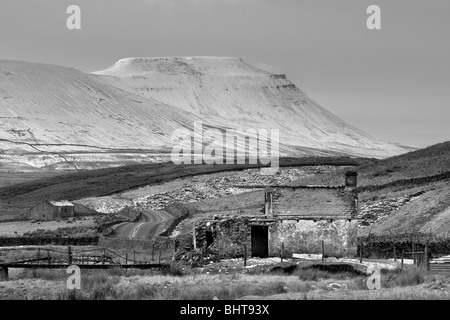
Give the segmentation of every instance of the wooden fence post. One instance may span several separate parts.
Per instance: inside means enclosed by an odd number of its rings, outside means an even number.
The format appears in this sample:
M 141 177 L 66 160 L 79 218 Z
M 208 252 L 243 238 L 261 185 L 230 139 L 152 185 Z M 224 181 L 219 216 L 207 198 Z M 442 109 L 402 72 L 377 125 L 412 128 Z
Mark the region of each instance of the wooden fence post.
M 281 247 L 281 262 L 283 262 L 284 252 L 284 242 L 282 242 Z
M 402 251 L 401 260 L 401 269 L 403 272 L 404 258 L 404 250 Z
M 363 244 L 361 241 L 360 246 L 360 263 L 362 263 L 362 259 L 363 251 L 362 252 L 363 248 Z
M 395 241 L 393 246 L 394 248 L 394 260 L 396 263 L 397 259 L 396 252 L 396 248 Z
M 158 259 L 159 263 L 158 261 L 159 265 L 161 262 L 161 252 L 162 252 L 160 247 L 159 252 L 159 261 Z
M 133 259 L 135 265 L 136 263 L 136 253 L 134 249 L 133 251 Z
M 429 271 L 428 255 L 428 245 L 426 242 L 424 250 L 424 258 L 425 270 Z
M 247 265 L 247 249 L 246 244 L 242 245 L 244 246 L 244 267 L 248 266 Z
M 126 266 L 128 263 L 128 253 L 126 253 L 125 262 Z
M 103 265 L 105 264 L 106 254 L 106 249 L 103 249 L 102 266 Z
M 201 256 L 200 263 L 200 267 L 203 267 L 203 263 L 204 251 L 204 247 L 202 244 L 201 251 Z
M 71 246 L 68 246 L 68 264 L 71 265 L 72 263 L 72 257 Z
M 322 249 L 322 263 L 324 260 L 325 253 L 324 244 L 324 240 L 321 241 Z

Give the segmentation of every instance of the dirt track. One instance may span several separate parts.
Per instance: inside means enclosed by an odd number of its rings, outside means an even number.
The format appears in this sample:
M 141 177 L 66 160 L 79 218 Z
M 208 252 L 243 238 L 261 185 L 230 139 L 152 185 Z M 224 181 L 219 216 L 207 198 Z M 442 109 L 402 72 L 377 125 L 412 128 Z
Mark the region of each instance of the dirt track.
M 155 236 L 162 232 L 174 218 L 172 215 L 165 211 L 161 210 L 157 211 L 151 210 L 144 210 L 141 212 L 141 216 L 138 222 L 128 223 L 124 223 L 117 227 L 114 231 L 114 237 L 118 238 L 133 239 L 150 239 Z

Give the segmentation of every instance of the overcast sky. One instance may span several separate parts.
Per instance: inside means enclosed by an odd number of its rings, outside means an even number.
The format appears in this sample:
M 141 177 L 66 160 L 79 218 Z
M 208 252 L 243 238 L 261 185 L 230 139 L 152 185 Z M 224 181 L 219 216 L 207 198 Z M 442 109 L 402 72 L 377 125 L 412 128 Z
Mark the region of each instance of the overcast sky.
M 0 0 L 0 59 L 8 59 L 50 63 L 74 67 L 87 72 L 104 69 L 120 58 L 142 56 L 237 56 L 249 63 L 270 71 L 283 73 L 314 100 L 343 119 L 374 136 L 387 141 L 422 146 L 450 140 L 450 0 L 341 0 L 77 0 Z M 67 6 L 77 4 L 81 9 L 81 31 L 70 31 L 66 28 Z M 367 7 L 372 4 L 381 6 L 381 30 L 367 30 Z

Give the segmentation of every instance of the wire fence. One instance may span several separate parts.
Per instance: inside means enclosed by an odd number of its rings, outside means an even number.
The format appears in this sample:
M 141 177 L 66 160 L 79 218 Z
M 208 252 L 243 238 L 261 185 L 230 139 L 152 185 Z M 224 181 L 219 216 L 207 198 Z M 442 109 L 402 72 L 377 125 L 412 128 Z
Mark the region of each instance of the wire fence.
M 113 264 L 118 265 L 159 263 L 168 261 L 167 255 L 162 253 L 169 248 L 162 245 L 155 246 L 153 251 L 143 255 L 141 251 L 136 250 L 123 252 L 103 247 L 92 248 L 88 249 L 79 249 L 69 246 L 66 248 L 54 248 L 44 247 L 30 248 L 0 249 L 0 251 L 7 251 L 6 259 L 1 259 L 0 265 L 17 264 L 45 264 L 49 265 L 54 264 L 79 264 L 83 265 L 90 264 Z M 20 254 L 11 254 L 13 252 Z
M 413 265 L 429 270 L 450 272 L 450 239 L 448 236 L 450 232 L 446 234 L 436 235 L 430 229 L 430 233 L 407 233 L 383 235 L 374 235 L 370 233 L 365 237 L 359 237 L 357 250 L 361 262 L 365 259 L 392 259 L 395 261 L 401 261 L 402 270 L 406 259 L 412 260 Z

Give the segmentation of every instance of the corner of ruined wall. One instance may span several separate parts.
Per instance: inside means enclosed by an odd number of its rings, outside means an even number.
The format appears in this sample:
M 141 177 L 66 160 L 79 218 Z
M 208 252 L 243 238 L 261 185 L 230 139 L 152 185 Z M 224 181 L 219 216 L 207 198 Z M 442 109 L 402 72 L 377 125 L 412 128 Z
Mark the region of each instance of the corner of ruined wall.
M 251 229 L 248 225 L 247 220 L 243 218 L 237 218 L 225 221 L 218 224 L 213 228 L 213 234 L 214 242 L 207 248 L 209 252 L 217 254 L 221 257 L 234 258 L 244 256 L 244 245 L 246 246 L 247 254 L 251 255 Z M 200 248 L 206 244 L 206 238 L 205 231 L 211 228 L 207 228 L 203 225 L 199 225 L 196 230 L 196 242 L 197 248 Z

